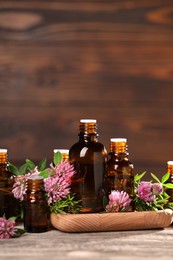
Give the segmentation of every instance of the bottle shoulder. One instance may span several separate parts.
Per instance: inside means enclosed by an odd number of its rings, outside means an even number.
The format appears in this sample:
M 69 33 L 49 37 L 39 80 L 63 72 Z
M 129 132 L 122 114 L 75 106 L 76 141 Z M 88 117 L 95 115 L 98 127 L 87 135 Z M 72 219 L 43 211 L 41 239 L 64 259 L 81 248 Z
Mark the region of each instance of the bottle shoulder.
M 107 163 L 108 167 L 114 165 L 116 165 L 120 167 L 129 167 L 129 166 L 133 168 L 134 166 L 132 162 L 127 158 L 123 158 L 119 159 L 115 158 L 109 158 Z
M 86 148 L 88 150 L 93 151 L 91 150 L 96 151 L 105 151 L 106 155 L 107 153 L 107 151 L 105 147 L 101 142 L 96 142 L 93 141 L 89 142 L 78 142 L 71 146 L 70 151 L 69 149 L 69 154 L 70 154 L 74 152 L 79 152 L 84 148 Z
M 70 148 L 69 153 L 69 159 L 71 162 L 76 161 L 85 161 L 85 160 L 89 161 L 102 160 L 106 162 L 107 162 L 107 151 L 103 144 L 97 142 L 93 143 L 92 142 L 80 143 L 80 142 L 75 144 Z
M 7 164 L 0 164 L 0 177 L 2 178 L 6 178 L 4 179 L 9 178 L 11 178 L 13 175 L 11 171 L 10 172 L 9 168 Z
M 85 142 L 77 142 L 75 143 L 70 147 L 69 152 L 70 152 L 74 150 L 78 150 L 84 147 L 85 147 Z

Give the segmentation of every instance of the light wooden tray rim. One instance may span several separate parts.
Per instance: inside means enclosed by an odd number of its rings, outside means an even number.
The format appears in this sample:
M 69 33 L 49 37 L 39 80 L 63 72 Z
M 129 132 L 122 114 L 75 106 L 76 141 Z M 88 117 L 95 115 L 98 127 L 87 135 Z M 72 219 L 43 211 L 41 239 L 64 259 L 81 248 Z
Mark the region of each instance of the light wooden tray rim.
M 52 226 L 57 229 L 64 232 L 86 232 L 109 231 L 133 230 L 166 228 L 171 225 L 173 218 L 173 211 L 169 209 L 165 209 L 164 211 L 160 210 L 161 211 L 145 211 L 137 212 L 139 211 L 131 212 L 104 213 L 68 214 L 59 214 L 51 213 L 50 218 Z

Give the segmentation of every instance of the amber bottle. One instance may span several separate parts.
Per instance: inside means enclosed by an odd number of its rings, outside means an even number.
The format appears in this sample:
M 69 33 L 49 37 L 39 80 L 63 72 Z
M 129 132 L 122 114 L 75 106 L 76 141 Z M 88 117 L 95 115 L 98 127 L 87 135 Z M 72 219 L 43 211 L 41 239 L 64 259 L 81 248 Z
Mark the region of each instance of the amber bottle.
M 24 200 L 24 227 L 27 232 L 31 232 L 35 233 L 44 232 L 48 230 L 48 218 L 49 214 L 47 202 L 44 188 L 44 184 L 43 177 L 39 176 L 32 176 L 28 178 L 27 185 L 27 189 L 26 194 Z
M 73 164 L 77 174 L 74 175 L 71 187 L 72 192 L 75 193 L 75 197 L 77 200 L 81 200 L 82 206 L 81 213 L 86 213 L 99 212 L 103 210 L 103 201 L 102 195 L 104 178 L 107 159 L 107 153 L 106 149 L 104 145 L 98 141 L 97 124 L 97 120 L 87 119 L 81 119 L 79 127 L 79 141 L 72 146 L 69 151 L 69 161 Z
M 13 175 L 9 170 L 8 153 L 7 149 L 0 149 L 0 217 L 4 216 L 7 218 L 14 216 L 16 216 L 16 218 L 19 213 L 19 204 L 18 200 L 15 199 L 12 192 L 13 180 Z
M 167 172 L 171 173 L 170 174 L 169 180 L 166 182 L 173 183 L 173 161 L 167 161 Z M 167 191 L 166 191 L 170 197 L 169 200 L 169 202 L 173 202 L 173 193 L 172 189 L 167 189 Z
M 62 161 L 68 161 L 69 157 L 69 150 L 65 149 L 54 149 L 54 155 L 58 152 L 60 152 L 62 156 Z
M 129 161 L 128 156 L 128 152 L 127 139 L 125 138 L 111 138 L 110 141 L 110 151 L 109 155 L 110 157 L 107 164 L 106 175 L 105 179 L 105 183 L 107 198 L 113 189 L 114 190 L 124 191 L 129 194 L 130 198 L 133 199 L 134 187 L 133 189 L 134 181 L 134 168 L 133 164 Z M 130 210 L 133 210 L 133 206 L 131 203 L 131 207 Z

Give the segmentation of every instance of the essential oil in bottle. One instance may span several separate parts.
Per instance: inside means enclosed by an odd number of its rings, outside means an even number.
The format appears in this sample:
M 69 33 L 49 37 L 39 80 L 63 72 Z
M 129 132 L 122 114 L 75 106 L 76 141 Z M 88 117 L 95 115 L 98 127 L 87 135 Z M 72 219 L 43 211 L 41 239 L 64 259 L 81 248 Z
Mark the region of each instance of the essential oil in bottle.
M 129 195 L 131 199 L 133 199 L 134 189 L 134 168 L 133 164 L 129 161 L 128 156 L 128 152 L 127 139 L 125 138 L 111 138 L 110 141 L 110 146 L 109 159 L 107 165 L 105 180 L 105 188 L 107 196 L 108 197 L 112 190 L 124 191 Z M 133 205 L 131 205 L 130 211 L 134 210 L 133 209 Z
M 26 194 L 24 200 L 24 227 L 27 232 L 31 232 L 35 233 L 44 232 L 48 230 L 48 220 L 49 214 L 45 191 L 44 188 L 44 181 L 43 177 L 39 176 L 32 176 L 28 178 L 27 185 L 27 189 Z
M 72 146 L 69 151 L 69 160 L 74 166 L 76 173 L 73 177 L 71 188 L 72 191 L 75 195 L 75 199 L 81 200 L 82 206 L 81 213 L 88 213 L 101 212 L 103 209 L 103 186 L 105 171 L 107 160 L 107 153 L 106 149 L 104 145 L 98 141 L 97 125 L 97 121 L 94 119 L 81 119 L 79 126 L 79 141 Z
M 19 202 L 14 197 L 12 191 L 14 181 L 13 178 L 13 174 L 10 172 L 9 167 L 8 154 L 8 150 L 6 149 L 0 149 L 0 217 L 4 216 L 7 218 L 14 216 L 18 217 L 17 216 L 19 213 Z

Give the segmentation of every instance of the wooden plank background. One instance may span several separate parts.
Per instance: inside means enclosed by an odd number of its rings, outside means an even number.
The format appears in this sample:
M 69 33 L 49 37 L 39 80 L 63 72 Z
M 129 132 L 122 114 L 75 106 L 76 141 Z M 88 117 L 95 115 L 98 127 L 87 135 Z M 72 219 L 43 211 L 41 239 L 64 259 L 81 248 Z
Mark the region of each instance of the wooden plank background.
M 134 163 L 136 172 L 146 171 L 162 174 L 166 172 L 166 160 L 173 160 L 173 2 L 169 0 L 125 0 L 121 1 L 115 0 L 51 1 L 15 0 L 11 1 L 1 0 L 0 5 L 0 147 L 9 149 L 9 161 L 20 165 L 27 158 L 37 162 L 46 157 L 51 161 L 54 148 L 70 148 L 72 144 L 78 140 L 78 127 L 80 118 L 96 118 L 98 122 L 99 140 L 109 149 L 109 138 L 114 137 L 124 137 L 128 139 L 130 158 Z

